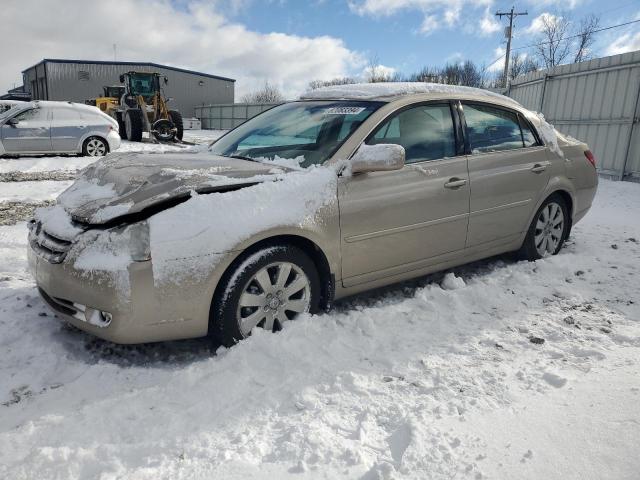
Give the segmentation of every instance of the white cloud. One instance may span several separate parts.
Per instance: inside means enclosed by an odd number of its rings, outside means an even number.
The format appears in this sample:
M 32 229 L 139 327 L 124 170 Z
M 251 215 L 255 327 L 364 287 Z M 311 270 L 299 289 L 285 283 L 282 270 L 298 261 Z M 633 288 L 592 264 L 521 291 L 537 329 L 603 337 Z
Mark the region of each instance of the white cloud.
M 424 18 L 419 30 L 420 33 L 425 34 L 430 34 L 439 27 L 439 23 L 435 15 L 426 15 Z
M 500 22 L 498 22 L 493 14 L 489 12 L 489 10 L 487 7 L 480 22 L 480 31 L 483 36 L 487 36 L 495 33 L 503 29 L 503 27 Z
M 361 69 L 364 62 L 360 54 L 349 49 L 342 40 L 329 36 L 307 37 L 277 33 L 258 33 L 226 18 L 215 9 L 220 3 L 203 0 L 175 3 L 168 0 L 119 0 L 115 14 L 112 2 L 88 2 L 84 0 L 59 0 L 43 14 L 43 2 L 36 0 L 24 0 L 20 2 L 2 2 L 3 40 L 0 44 L 0 57 L 3 65 L 0 71 L 0 90 L 11 88 L 14 82 L 21 82 L 21 71 L 44 58 L 74 58 L 98 60 L 109 60 L 113 58 L 112 44 L 117 43 L 118 60 L 151 61 L 236 78 L 236 96 L 269 80 L 291 96 L 305 89 L 311 79 L 325 79 L 352 74 Z M 241 9 L 244 0 L 231 0 Z M 6 41 L 13 38 L 20 40 L 13 42 Z
M 487 67 L 487 71 L 494 72 L 498 72 L 504 69 L 505 62 L 505 58 L 499 58 L 506 54 L 506 48 L 499 46 L 494 50 L 494 54 L 491 59 L 493 60 L 498 58 L 500 59 L 496 61 Z
M 629 33 L 623 35 L 616 39 L 607 47 L 605 51 L 605 55 L 615 55 L 637 50 L 640 50 L 640 32 L 636 32 L 635 34 Z
M 528 27 L 524 29 L 524 34 L 534 35 L 539 33 L 543 30 L 544 24 L 545 19 L 552 23 L 559 21 L 562 17 L 557 16 L 547 12 L 544 12 L 533 19 L 531 23 Z

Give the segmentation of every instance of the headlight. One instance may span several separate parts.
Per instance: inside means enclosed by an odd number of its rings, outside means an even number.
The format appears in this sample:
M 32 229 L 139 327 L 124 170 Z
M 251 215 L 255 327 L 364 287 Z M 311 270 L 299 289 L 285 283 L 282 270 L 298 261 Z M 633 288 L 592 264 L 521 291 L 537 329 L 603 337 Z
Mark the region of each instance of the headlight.
M 149 226 L 147 221 L 143 221 L 134 224 L 126 228 L 129 232 L 129 244 L 130 254 L 133 261 L 147 261 L 151 259 L 149 235 Z

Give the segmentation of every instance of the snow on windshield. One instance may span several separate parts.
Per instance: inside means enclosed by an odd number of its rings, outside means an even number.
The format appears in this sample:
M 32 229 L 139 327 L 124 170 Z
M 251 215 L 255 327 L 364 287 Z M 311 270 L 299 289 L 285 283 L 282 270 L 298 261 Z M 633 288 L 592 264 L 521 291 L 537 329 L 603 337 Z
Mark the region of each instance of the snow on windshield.
M 385 82 L 383 83 L 370 83 L 329 86 L 306 92 L 299 98 L 309 100 L 336 99 L 347 99 L 360 100 L 371 99 L 381 97 L 388 97 L 413 94 L 465 94 L 480 95 L 520 105 L 514 100 L 508 97 L 487 90 L 471 87 L 452 85 L 447 85 L 423 82 Z

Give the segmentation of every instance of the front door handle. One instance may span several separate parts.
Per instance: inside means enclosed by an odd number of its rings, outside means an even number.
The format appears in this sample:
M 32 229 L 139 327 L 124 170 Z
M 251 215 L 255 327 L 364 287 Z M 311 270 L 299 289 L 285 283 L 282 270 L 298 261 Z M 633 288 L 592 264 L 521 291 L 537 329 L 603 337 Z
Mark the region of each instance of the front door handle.
M 463 186 L 466 185 L 467 181 L 466 179 L 461 179 L 456 177 L 452 177 L 448 182 L 444 184 L 444 187 L 450 189 L 455 189 Z
M 545 165 L 539 164 L 535 164 L 530 170 L 535 173 L 540 173 L 546 170 L 547 166 Z

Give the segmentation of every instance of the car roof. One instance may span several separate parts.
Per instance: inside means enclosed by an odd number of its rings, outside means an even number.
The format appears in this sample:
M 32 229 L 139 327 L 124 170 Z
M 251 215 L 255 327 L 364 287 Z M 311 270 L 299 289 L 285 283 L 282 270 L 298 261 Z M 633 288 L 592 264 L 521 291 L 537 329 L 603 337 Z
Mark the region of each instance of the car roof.
M 309 91 L 300 96 L 300 100 L 364 100 L 390 102 L 403 98 L 416 96 L 438 98 L 464 98 L 487 101 L 488 100 L 519 105 L 515 100 L 490 90 L 464 86 L 439 84 L 424 82 L 384 82 L 380 83 L 368 83 L 328 86 Z

